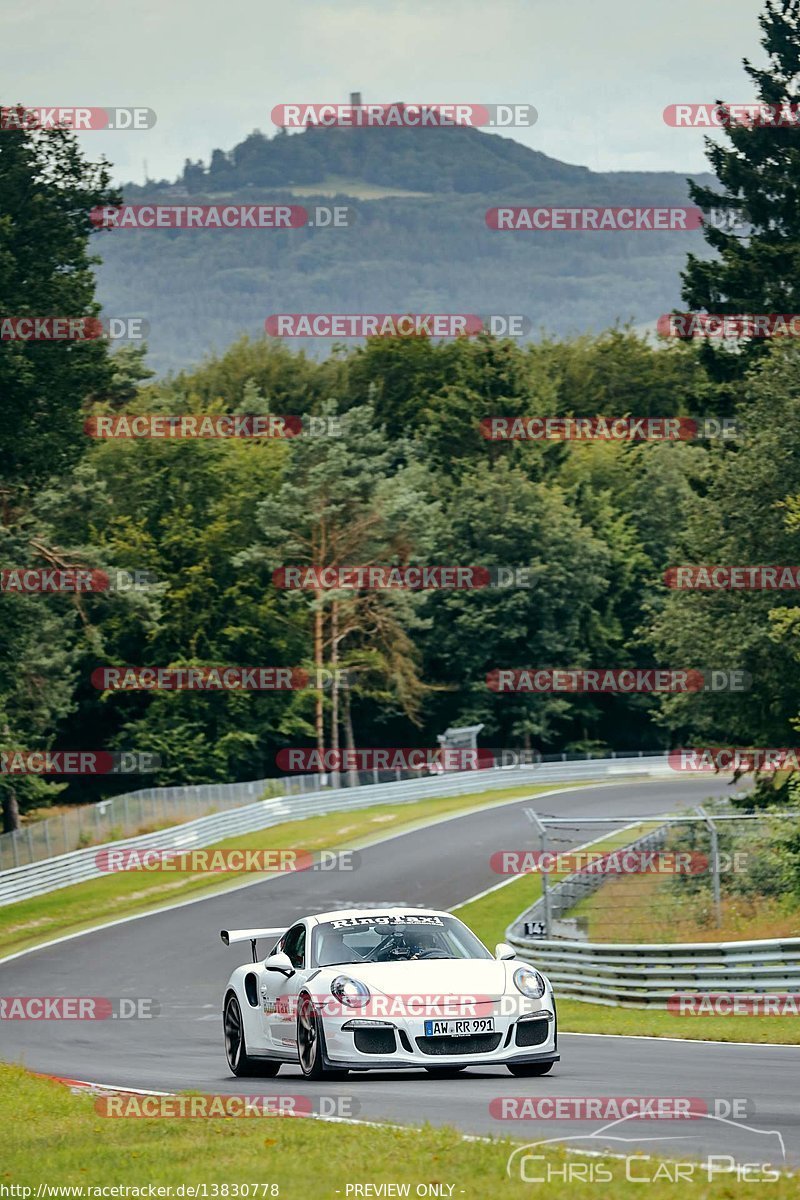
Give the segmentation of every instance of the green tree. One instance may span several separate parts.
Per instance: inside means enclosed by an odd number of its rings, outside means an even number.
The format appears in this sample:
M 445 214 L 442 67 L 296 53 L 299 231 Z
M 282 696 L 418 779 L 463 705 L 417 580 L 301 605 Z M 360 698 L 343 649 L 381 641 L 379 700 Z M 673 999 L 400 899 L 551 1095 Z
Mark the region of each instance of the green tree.
M 690 182 L 690 196 L 706 215 L 716 210 L 733 221 L 734 229 L 708 222 L 704 229 L 705 240 L 718 256 L 706 260 L 690 253 L 683 278 L 682 296 L 692 309 L 718 313 L 795 313 L 800 305 L 800 126 L 795 121 L 778 128 L 761 122 L 748 126 L 731 122 L 725 130 L 729 147 L 706 140 L 708 159 L 724 191 Z M 745 58 L 744 68 L 756 86 L 759 99 L 769 106 L 785 106 L 795 117 L 800 99 L 800 0 L 768 0 L 759 21 L 763 32 L 762 45 L 770 60 L 765 68 L 756 68 Z M 765 352 L 764 339 L 753 339 L 744 344 L 745 355 L 703 344 L 704 357 L 722 379 L 739 374 L 748 358 Z
M 92 266 L 97 260 L 88 254 L 91 208 L 119 201 L 110 188 L 107 164 L 86 162 L 73 135 L 65 130 L 41 131 L 21 129 L 6 132 L 0 139 L 0 290 L 4 317 L 95 316 L 98 312 Z M 49 524 L 36 509 L 32 494 L 51 477 L 64 474 L 86 449 L 81 427 L 81 406 L 88 396 L 106 389 L 112 374 L 105 340 L 52 342 L 0 340 L 0 420 L 4 429 L 0 445 L 0 561 L 4 567 L 49 566 L 64 561 Z M 5 748 L 38 749 L 51 741 L 56 723 L 70 711 L 82 612 L 79 603 L 44 596 L 1 595 L 0 606 L 0 737 Z M 0 777 L 4 829 L 16 828 L 22 810 L 60 790 L 40 780 Z M 62 486 L 60 500 L 68 506 L 75 493 Z
M 424 611 L 432 623 L 426 654 L 427 676 L 446 690 L 432 699 L 439 725 L 484 722 L 493 745 L 530 745 L 532 738 L 548 748 L 561 736 L 575 713 L 575 702 L 558 695 L 498 694 L 487 687 L 486 674 L 497 668 L 567 668 L 592 665 L 592 639 L 600 632 L 598 611 L 607 588 L 610 559 L 608 549 L 576 513 L 562 487 L 531 481 L 518 466 L 503 462 L 493 466 L 486 462 L 465 472 L 451 492 L 437 524 L 437 543 L 434 561 L 462 565 L 527 569 L 527 584 L 429 594 Z
M 778 632 L 791 641 L 791 593 L 770 591 L 672 591 L 661 582 L 652 591 L 651 641 L 660 662 L 682 667 L 745 671 L 752 677 L 752 687 L 745 692 L 692 693 L 667 697 L 662 701 L 663 719 L 676 738 L 702 740 L 707 744 L 783 746 L 792 735 L 791 721 L 800 709 L 800 691 L 795 670 L 787 670 L 787 649 Z M 786 498 L 800 492 L 800 460 L 796 449 L 800 435 L 800 353 L 796 346 L 776 347 L 745 380 L 746 395 L 736 412 L 744 433 L 735 451 L 712 450 L 707 473 L 692 501 L 685 503 L 686 523 L 672 534 L 670 565 L 717 565 L 796 564 L 800 547 L 796 525 L 787 522 Z
M 417 488 L 406 478 L 413 468 L 396 469 L 398 451 L 375 421 L 375 415 L 369 404 L 351 409 L 339 418 L 335 400 L 324 404 L 321 415 L 330 420 L 341 419 L 341 437 L 298 438 L 290 443 L 283 477 L 277 492 L 258 506 L 259 538 L 248 552 L 237 557 L 240 566 L 262 561 L 272 568 L 296 565 L 317 568 L 409 561 L 425 510 Z M 339 668 L 346 648 L 348 669 L 357 676 L 379 676 L 384 697 L 390 695 L 407 716 L 416 716 L 421 689 L 415 647 L 408 633 L 408 611 L 413 598 L 393 592 L 363 592 L 315 587 L 307 591 L 288 592 L 283 603 L 288 618 L 307 631 L 307 655 L 316 669 Z M 325 748 L 324 705 L 322 693 L 317 690 L 314 708 L 314 729 L 318 748 Z M 335 681 L 331 691 L 331 749 L 339 748 L 339 693 Z
M 119 197 L 109 189 L 110 174 L 106 162 L 90 163 L 83 158 L 74 135 L 65 130 L 36 131 L 10 130 L 0 138 L 0 292 L 4 317 L 95 316 L 98 312 L 92 266 L 100 260 L 88 253 L 91 208 L 119 202 Z M 83 401 L 91 394 L 101 394 L 110 382 L 111 374 L 106 339 L 82 341 L 0 341 L 0 419 L 4 433 L 0 445 L 0 484 L 33 487 L 77 461 L 84 447 L 80 413 Z

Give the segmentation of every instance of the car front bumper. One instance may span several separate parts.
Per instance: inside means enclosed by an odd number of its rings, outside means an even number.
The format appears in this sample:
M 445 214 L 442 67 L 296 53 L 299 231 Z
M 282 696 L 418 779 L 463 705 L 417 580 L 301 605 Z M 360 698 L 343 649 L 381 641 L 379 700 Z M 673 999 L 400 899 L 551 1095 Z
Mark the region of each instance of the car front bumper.
M 494 1029 L 491 1033 L 462 1036 L 426 1036 L 424 1015 L 361 1021 L 356 1014 L 341 1020 L 324 1019 L 324 1061 L 330 1069 L 369 1070 L 469 1067 L 474 1066 L 498 1066 L 557 1061 L 557 1022 L 552 999 L 548 997 L 544 1003 L 537 1001 L 537 1008 L 529 1012 L 506 1015 L 498 1011 L 494 1017 Z

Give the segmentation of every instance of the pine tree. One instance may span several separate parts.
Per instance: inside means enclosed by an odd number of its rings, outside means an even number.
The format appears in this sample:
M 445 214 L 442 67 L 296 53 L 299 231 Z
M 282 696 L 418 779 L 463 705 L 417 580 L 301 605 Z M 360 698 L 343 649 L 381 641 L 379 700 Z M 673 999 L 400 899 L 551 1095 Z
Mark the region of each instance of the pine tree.
M 106 162 L 90 163 L 83 158 L 75 136 L 66 129 L 40 130 L 9 127 L 0 137 L 0 293 L 4 317 L 96 316 L 94 257 L 87 252 L 93 227 L 89 213 L 95 206 L 118 203 Z M 114 379 L 106 339 L 44 342 L 0 339 L 0 563 L 5 567 L 41 566 L 30 535 L 41 530 L 30 510 L 46 480 L 64 477 L 85 452 L 87 443 L 82 431 L 82 406 L 90 395 L 104 396 Z M 0 749 L 39 749 L 71 705 L 76 612 L 66 600 L 50 605 L 47 597 L 0 595 Z M 5 831 L 18 827 L 20 812 L 60 790 L 40 780 L 0 774 L 0 806 Z M 55 535 L 47 528 L 47 544 L 52 546 Z M 64 507 L 70 503 L 63 491 Z
M 116 192 L 110 190 L 108 164 L 86 162 L 72 133 L 65 129 L 43 130 L 13 129 L 0 135 L 0 293 L 4 317 L 93 316 L 98 314 L 93 266 L 99 260 L 89 254 L 92 207 L 120 202 Z M 106 339 L 59 342 L 0 340 L 0 481 L 7 487 L 36 487 L 51 475 L 70 469 L 84 451 L 81 406 L 88 394 L 104 394 L 112 375 Z
M 708 159 L 723 189 L 722 193 L 689 181 L 690 195 L 706 216 L 715 211 L 725 219 L 721 223 L 705 222 L 705 241 L 719 256 L 708 260 L 689 255 L 681 294 L 692 309 L 716 313 L 792 313 L 800 310 L 800 123 L 774 126 L 767 123 L 737 124 L 732 117 L 724 132 L 730 146 L 706 140 Z M 760 70 L 745 58 L 743 67 L 756 86 L 760 102 L 800 116 L 800 0 L 768 0 L 759 21 L 763 32 L 761 43 L 768 56 L 768 66 Z M 766 350 L 770 339 L 758 338 L 742 342 L 743 353 L 732 353 L 706 342 L 703 347 L 703 357 L 719 379 L 737 376 L 752 359 Z

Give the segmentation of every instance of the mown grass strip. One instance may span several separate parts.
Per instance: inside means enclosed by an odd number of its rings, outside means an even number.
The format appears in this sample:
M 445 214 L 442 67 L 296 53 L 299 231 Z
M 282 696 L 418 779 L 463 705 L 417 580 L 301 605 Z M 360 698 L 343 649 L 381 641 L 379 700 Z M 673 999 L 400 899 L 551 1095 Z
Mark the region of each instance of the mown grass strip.
M 115 873 L 0 908 L 0 957 L 37 945 L 56 937 L 85 930 L 106 922 L 219 891 L 269 875 L 237 872 L 215 875 L 186 872 L 133 870 Z M 408 830 L 438 818 L 500 804 L 557 789 L 586 786 L 585 780 L 578 784 L 527 786 L 419 801 L 411 804 L 384 804 L 361 810 L 308 817 L 218 842 L 212 848 L 325 850 L 357 848 L 360 844 L 396 831 Z
M 557 996 L 560 1031 L 678 1038 L 684 1040 L 702 1040 L 800 1045 L 800 1017 L 790 1016 L 695 1015 L 674 1013 L 653 1009 L 632 1009 L 581 1001 Z M 478 899 L 466 902 L 453 911 L 491 948 L 504 938 L 506 928 L 530 905 L 541 897 L 541 877 L 536 873 L 515 878 L 512 882 Z M 640 831 L 629 831 L 599 840 L 593 847 L 611 849 L 628 843 L 644 830 L 644 825 Z M 555 882 L 559 876 L 550 876 Z
M 93 1097 L 73 1094 L 59 1082 L 29 1075 L 19 1067 L 0 1066 L 0 1120 L 6 1133 L 0 1179 L 3 1184 L 33 1189 L 23 1200 L 35 1197 L 39 1185 L 81 1187 L 84 1200 L 94 1200 L 90 1188 L 139 1187 L 145 1197 L 149 1185 L 172 1189 L 205 1186 L 206 1191 L 172 1192 L 172 1196 L 244 1197 L 243 1185 L 250 1184 L 249 1200 L 303 1200 L 311 1196 L 326 1200 L 344 1200 L 348 1196 L 381 1195 L 376 1191 L 347 1192 L 357 1185 L 406 1184 L 409 1190 L 382 1194 L 448 1196 L 458 1200 L 478 1200 L 498 1196 L 531 1199 L 533 1184 L 505 1171 L 515 1143 L 504 1139 L 469 1139 L 450 1127 L 392 1128 L 279 1117 L 223 1118 L 108 1118 L 98 1115 Z M 544 1157 L 531 1165 L 539 1176 L 548 1171 L 547 1200 L 612 1195 L 624 1198 L 641 1196 L 641 1183 L 626 1180 L 626 1162 L 617 1158 L 580 1158 L 559 1147 L 534 1150 Z M 763 1196 L 763 1183 L 732 1182 L 733 1176 L 720 1174 L 708 1184 L 705 1171 L 698 1166 L 696 1180 L 703 1200 L 748 1200 Z M 647 1193 L 649 1200 L 675 1200 L 674 1165 L 638 1159 L 635 1175 L 652 1177 Z M 576 1162 L 596 1176 L 601 1165 L 611 1183 L 598 1192 L 597 1183 L 574 1183 L 564 1176 Z M 783 1177 L 768 1186 L 773 1200 L 789 1200 L 797 1195 L 797 1179 Z M 561 1122 L 551 1137 L 569 1134 Z

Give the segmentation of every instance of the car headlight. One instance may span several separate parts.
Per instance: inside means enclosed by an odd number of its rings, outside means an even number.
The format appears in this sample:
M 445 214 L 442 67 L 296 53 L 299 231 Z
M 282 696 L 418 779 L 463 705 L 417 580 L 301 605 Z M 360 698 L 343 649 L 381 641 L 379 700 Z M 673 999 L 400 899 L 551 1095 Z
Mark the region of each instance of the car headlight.
M 331 982 L 331 993 L 344 1005 L 351 1008 L 362 1008 L 367 1004 L 370 998 L 370 991 L 364 983 L 346 976 L 338 976 Z
M 545 980 L 539 972 L 530 967 L 520 967 L 513 975 L 514 984 L 521 993 L 527 997 L 537 999 L 543 997 L 546 987 Z

